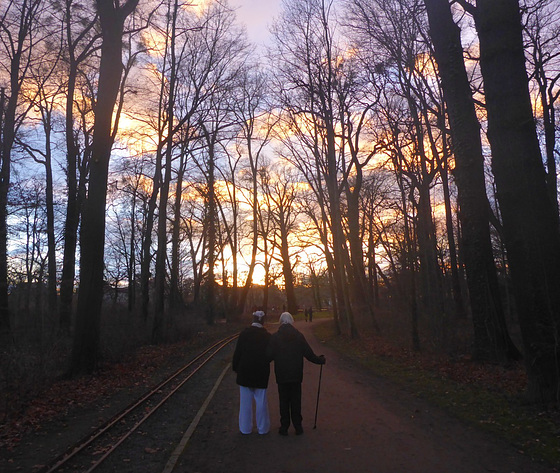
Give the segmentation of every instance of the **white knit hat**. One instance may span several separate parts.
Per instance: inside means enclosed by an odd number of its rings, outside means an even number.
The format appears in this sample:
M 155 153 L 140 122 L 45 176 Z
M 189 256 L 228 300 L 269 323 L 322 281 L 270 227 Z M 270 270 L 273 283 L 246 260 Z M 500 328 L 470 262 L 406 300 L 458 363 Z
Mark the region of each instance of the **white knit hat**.
M 280 316 L 279 322 L 281 325 L 284 324 L 293 324 L 294 322 L 293 316 L 288 312 L 283 312 Z

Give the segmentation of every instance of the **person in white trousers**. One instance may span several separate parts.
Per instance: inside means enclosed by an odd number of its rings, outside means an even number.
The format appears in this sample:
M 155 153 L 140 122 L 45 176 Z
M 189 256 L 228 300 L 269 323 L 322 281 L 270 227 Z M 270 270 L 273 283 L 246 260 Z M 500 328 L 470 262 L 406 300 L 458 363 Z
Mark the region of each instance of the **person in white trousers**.
M 268 405 L 267 390 L 270 373 L 270 362 L 266 356 L 266 350 L 271 335 L 264 327 L 265 312 L 257 309 L 253 314 L 253 323 L 240 333 L 233 356 L 232 367 L 237 374 L 236 381 L 240 388 L 239 429 L 242 434 L 251 434 L 253 430 L 253 403 L 254 401 L 257 432 L 262 435 L 267 434 L 270 429 L 270 419 Z

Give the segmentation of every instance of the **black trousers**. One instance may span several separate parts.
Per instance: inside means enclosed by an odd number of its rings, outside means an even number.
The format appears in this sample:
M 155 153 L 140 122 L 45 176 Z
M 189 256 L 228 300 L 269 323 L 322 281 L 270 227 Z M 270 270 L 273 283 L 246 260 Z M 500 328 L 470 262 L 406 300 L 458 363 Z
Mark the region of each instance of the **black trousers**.
M 302 392 L 301 383 L 282 383 L 278 385 L 279 400 L 280 414 L 280 421 L 282 429 L 288 429 L 291 421 L 295 428 L 299 428 L 302 426 L 301 403 L 301 398 Z

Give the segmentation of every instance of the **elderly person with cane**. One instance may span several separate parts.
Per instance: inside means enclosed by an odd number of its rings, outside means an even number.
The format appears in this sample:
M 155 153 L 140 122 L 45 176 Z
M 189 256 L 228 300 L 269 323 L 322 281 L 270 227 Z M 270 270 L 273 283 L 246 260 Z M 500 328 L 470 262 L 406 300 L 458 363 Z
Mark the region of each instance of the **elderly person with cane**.
M 301 397 L 302 391 L 301 386 L 303 379 L 303 368 L 304 358 L 315 364 L 323 365 L 326 361 L 323 355 L 317 356 L 310 347 L 303 334 L 293 326 L 294 320 L 290 312 L 283 312 L 280 317 L 280 326 L 277 332 L 272 335 L 267 350 L 267 355 L 269 359 L 274 361 L 274 369 L 278 388 L 280 412 L 280 422 L 279 435 L 288 435 L 288 430 L 291 421 L 295 429 L 296 436 L 303 434 L 301 407 Z
M 242 434 L 251 434 L 253 427 L 253 400 L 255 404 L 256 424 L 258 434 L 267 434 L 270 429 L 270 420 L 268 407 L 267 390 L 270 372 L 270 362 L 266 355 L 266 351 L 271 335 L 264 327 L 265 312 L 258 310 L 253 313 L 253 322 L 251 326 L 245 329 L 240 333 L 234 353 L 232 363 L 232 368 L 237 374 L 237 383 L 240 387 L 239 429 Z

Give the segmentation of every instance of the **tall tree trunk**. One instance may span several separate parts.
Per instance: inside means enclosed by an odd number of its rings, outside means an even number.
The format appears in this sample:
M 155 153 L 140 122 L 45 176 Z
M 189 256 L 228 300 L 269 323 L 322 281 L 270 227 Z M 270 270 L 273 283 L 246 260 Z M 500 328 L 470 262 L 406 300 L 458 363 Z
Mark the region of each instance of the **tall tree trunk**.
M 0 334 L 10 333 L 10 318 L 8 288 L 8 227 L 7 223 L 8 211 L 8 195 L 11 177 L 12 151 L 15 139 L 17 124 L 16 116 L 23 79 L 22 75 L 27 68 L 26 59 L 30 57 L 32 48 L 27 43 L 33 27 L 36 13 L 41 2 L 37 0 L 23 0 L 18 8 L 17 19 L 18 31 L 12 31 L 12 36 L 6 39 L 6 46 L 11 55 L 10 63 L 5 65 L 9 70 L 10 95 L 6 97 L 4 88 L 1 95 L 2 108 L 0 112 L 3 116 L 2 121 L 0 157 Z
M 546 176 L 547 180 L 547 184 L 551 201 L 557 215 L 559 211 L 558 200 L 558 180 L 556 158 L 556 128 L 557 128 L 555 115 L 556 111 L 554 103 L 550 104 L 546 99 L 542 99 L 543 114 L 545 137 L 546 160 L 547 166 L 547 172 Z M 549 92 L 545 87 L 541 92 L 546 97 Z
M 451 198 L 449 184 L 449 175 L 448 171 L 449 159 L 447 143 L 447 139 L 444 137 L 444 152 L 443 158 L 440 164 L 440 174 L 442 181 L 446 217 L 445 218 L 446 224 L 447 238 L 449 250 L 449 263 L 451 267 L 452 290 L 452 294 L 455 306 L 456 316 L 462 319 L 466 318 L 466 309 L 464 304 L 464 300 L 461 288 L 461 281 L 459 273 L 459 266 L 458 262 L 456 241 L 454 233 L 453 214 L 451 202 Z M 444 136 L 446 136 L 444 131 L 442 130 Z
M 335 327 L 338 336 L 342 333 L 339 304 L 343 302 L 343 295 L 337 283 L 335 276 L 336 270 L 334 257 L 331 251 L 331 247 L 328 235 L 329 235 L 326 198 L 323 188 L 319 186 L 315 190 L 321 214 L 320 223 L 314 217 L 315 225 L 319 232 L 326 262 L 329 284 L 329 289 Z
M 272 256 L 269 251 L 269 241 L 267 238 L 263 238 L 263 254 L 264 262 L 263 260 L 264 272 L 264 280 L 263 297 L 262 304 L 266 312 L 268 308 L 268 302 L 270 294 L 271 278 L 271 268 Z M 265 234 L 264 227 L 263 228 L 263 234 Z
M 445 340 L 445 330 L 447 322 L 443 299 L 442 276 L 437 256 L 436 235 L 430 196 L 430 187 L 435 175 L 433 170 L 428 171 L 428 159 L 425 148 L 424 140 L 429 131 L 424 128 L 422 122 L 422 116 L 412 95 L 412 90 L 408 90 L 408 103 L 416 134 L 417 157 L 420 164 L 420 176 L 414 178 L 418 192 L 416 228 L 416 235 L 418 246 L 418 255 L 420 263 L 421 295 L 422 308 L 429 316 L 433 332 L 438 342 Z M 426 125 L 430 126 L 427 120 Z
M 152 185 L 152 193 L 148 201 L 145 226 L 143 234 L 142 244 L 141 270 L 140 278 L 141 298 L 141 312 L 143 321 L 147 322 L 149 317 L 150 295 L 150 281 L 152 276 L 151 272 L 152 256 L 153 229 L 161 179 L 161 162 L 162 158 L 160 148 L 156 155 L 156 163 Z
M 45 112 L 50 116 L 46 119 L 45 126 L 45 140 L 46 144 L 45 161 L 46 187 L 45 191 L 47 224 L 46 233 L 47 231 L 47 246 L 48 250 L 47 255 L 47 294 L 48 316 L 54 318 L 57 312 L 57 271 L 56 252 L 55 229 L 54 204 L 53 179 L 51 141 L 51 125 L 50 110 Z
M 67 200 L 66 215 L 64 230 L 64 244 L 62 268 L 60 287 L 60 313 L 59 326 L 61 331 L 66 334 L 70 334 L 72 317 L 72 304 L 74 288 L 77 239 L 80 209 L 78 189 L 77 164 L 79 157 L 79 151 L 74 134 L 74 125 L 73 106 L 77 72 L 77 65 L 71 60 L 66 102 L 65 125 L 65 133 L 67 150 L 66 161 Z
M 360 231 L 360 222 L 359 193 L 362 188 L 361 169 L 358 168 L 353 190 L 347 189 L 346 193 L 347 199 L 347 204 L 348 238 L 350 250 L 351 270 L 353 274 L 354 285 L 352 283 L 353 300 L 353 304 L 357 313 L 368 314 L 375 330 L 379 333 L 379 327 L 376 320 L 374 310 L 374 302 L 368 289 L 366 277 L 366 269 L 364 263 L 364 245 L 361 238 Z
M 528 44 L 526 48 L 531 53 L 533 69 L 532 74 L 539 88 L 539 99 L 541 107 L 544 132 L 547 175 L 547 184 L 551 199 L 557 214 L 559 210 L 558 203 L 558 181 L 556 157 L 556 112 L 557 104 L 559 97 L 557 85 L 560 76 L 555 67 L 551 65 L 556 61 L 557 51 L 548 47 L 555 48 L 555 40 L 551 34 L 558 34 L 556 30 L 547 31 L 550 21 L 547 17 L 552 12 L 547 9 L 557 7 L 554 2 L 539 2 L 542 7 L 537 6 L 528 16 L 524 26 L 527 37 Z M 555 23 L 555 18 L 550 19 Z
M 280 224 L 280 231 L 281 243 L 280 250 L 282 262 L 282 266 L 285 285 L 285 290 L 287 306 L 288 311 L 295 315 L 298 311 L 298 307 L 295 290 L 293 271 L 290 259 L 288 237 L 288 231 L 286 227 L 285 222 L 281 221 Z
M 169 194 L 170 189 L 173 148 L 175 94 L 176 80 L 176 59 L 175 48 L 178 1 L 174 0 L 173 9 L 171 16 L 171 34 L 169 48 L 169 53 L 171 58 L 169 71 L 169 89 L 166 114 L 167 120 L 166 126 L 167 130 L 164 172 L 160 190 L 160 195 L 158 221 L 158 245 L 156 254 L 154 300 L 154 322 L 152 334 L 152 342 L 157 343 L 162 341 L 169 317 L 165 310 L 165 298 L 167 250 L 167 222 Z
M 127 304 L 128 312 L 130 313 L 134 310 L 136 303 L 136 289 L 137 291 L 136 282 L 136 226 L 137 204 L 137 193 L 138 187 L 136 187 L 134 192 L 131 196 L 131 213 L 130 217 L 131 223 L 129 243 L 129 252 L 128 275 Z
M 519 353 L 510 338 L 506 325 L 492 249 L 489 224 L 489 206 L 485 187 L 484 166 L 480 133 L 480 126 L 476 114 L 472 94 L 465 67 L 459 29 L 453 20 L 448 0 L 425 0 L 431 29 L 430 33 L 433 42 L 451 127 L 452 144 L 455 157 L 455 169 L 454 174 L 458 192 L 459 216 L 462 234 L 462 248 L 474 328 L 474 357 L 481 360 L 504 361 L 518 357 Z
M 404 221 L 404 248 L 405 254 L 403 258 L 404 285 L 403 294 L 407 296 L 410 313 L 411 327 L 410 325 L 412 347 L 414 351 L 419 352 L 421 348 L 419 332 L 419 320 L 417 296 L 416 281 L 416 251 L 413 239 L 411 235 L 411 226 L 407 208 L 408 207 L 402 172 L 402 166 L 398 165 L 395 169 L 397 170 L 397 177 L 402 205 Z
M 338 171 L 336 159 L 336 141 L 332 114 L 327 110 L 325 110 L 327 115 L 326 126 L 326 168 L 325 177 L 327 192 L 327 198 L 329 202 L 330 215 L 328 221 L 331 222 L 331 231 L 333 242 L 333 278 L 338 301 L 337 306 L 339 312 L 339 318 L 345 322 L 348 334 L 353 338 L 357 337 L 358 333 L 354 323 L 354 319 L 348 291 L 348 282 L 344 262 L 344 253 L 345 249 L 342 225 L 342 218 L 340 206 L 340 196 L 338 178 Z
M 113 141 L 112 118 L 122 75 L 122 40 L 124 21 L 134 10 L 139 0 L 128 0 L 122 7 L 118 7 L 110 0 L 97 0 L 97 4 L 102 34 L 101 58 L 95 115 L 88 195 L 84 205 L 80 241 L 81 254 L 80 263 L 80 284 L 76 325 L 70 370 L 71 374 L 91 373 L 96 367 L 99 355 L 100 335 L 100 322 L 103 297 L 104 244 L 105 240 L 105 211 L 109 162 Z
M 165 154 L 165 167 L 160 192 L 157 233 L 157 241 L 158 241 L 155 265 L 154 296 L 154 321 L 152 333 L 152 343 L 160 343 L 163 339 L 167 316 L 165 312 L 165 300 L 167 249 L 167 209 L 171 176 L 171 153 L 169 149 Z M 168 142 L 168 148 L 172 144 Z
M 236 315 L 240 314 L 243 312 L 249 292 L 253 284 L 252 280 L 257 259 L 258 245 L 258 238 L 259 234 L 258 229 L 259 215 L 258 186 L 258 166 L 253 156 L 250 139 L 248 142 L 248 154 L 251 171 L 252 181 L 251 183 L 252 187 L 252 200 L 251 204 L 252 208 L 252 240 L 251 259 L 249 263 L 247 278 L 242 288 L 237 302 Z M 267 284 L 267 280 L 265 278 L 265 284 Z
M 546 177 L 539 146 L 530 98 L 523 45 L 521 13 L 517 0 L 478 0 L 474 17 L 480 43 L 480 65 L 483 78 L 488 118 L 488 135 L 492 152 L 492 165 L 503 223 L 504 237 L 524 344 L 526 365 L 529 383 L 528 392 L 531 399 L 541 401 L 560 400 L 560 234 L 557 215 L 546 186 Z
M 442 287 L 442 277 L 437 257 L 435 228 L 432 215 L 432 208 L 430 198 L 430 193 L 429 182 L 425 179 L 419 186 L 419 196 L 417 206 L 417 220 L 416 231 L 418 243 L 418 252 L 420 263 L 420 272 L 422 283 L 422 301 L 425 309 L 428 311 L 432 324 L 439 327 L 442 322 L 444 315 Z
M 21 88 L 32 56 L 34 41 L 31 40 L 37 21 L 37 16 L 43 4 L 40 0 L 21 0 L 20 2 L 8 4 L 2 23 L 3 42 L 10 58 L 9 64 L 4 65 L 5 69 L 9 70 L 9 81 L 10 85 L 8 98 L 3 87 L 0 91 L 0 207 L 0 335 L 9 334 L 11 329 L 8 290 L 8 227 L 7 223 L 8 213 L 8 194 L 10 186 L 12 157 L 11 155 L 19 120 L 16 117 Z M 14 15 L 13 22 L 4 21 L 10 13 Z M 12 25 L 17 25 L 8 35 L 5 30 L 10 30 Z
M 140 284 L 141 290 L 141 312 L 143 321 L 147 323 L 149 318 L 150 300 L 150 282 L 152 278 L 151 268 L 153 255 L 152 254 L 153 230 L 155 223 L 155 214 L 163 179 L 162 174 L 163 148 L 165 144 L 164 136 L 164 132 L 167 123 L 163 122 L 162 118 L 164 107 L 164 92 L 166 88 L 166 80 L 162 77 L 159 94 L 158 121 L 157 131 L 158 133 L 158 144 L 156 153 L 154 174 L 152 182 L 152 192 L 148 201 L 144 232 L 143 230 L 142 248 Z M 159 323 L 154 320 L 154 324 Z
M 207 221 L 208 231 L 208 244 L 207 248 L 208 254 L 208 270 L 206 284 L 206 312 L 205 316 L 208 324 L 214 324 L 216 313 L 215 288 L 215 271 L 214 267 L 215 263 L 216 237 L 216 220 L 217 214 L 216 210 L 215 179 L 215 149 L 214 136 L 210 137 L 206 131 L 209 146 L 208 153 L 209 157 L 208 166 L 208 180 L 207 184 L 208 188 L 208 203 L 207 201 L 208 209 Z
M 369 223 L 368 240 L 367 268 L 368 276 L 368 290 L 370 294 L 370 297 L 376 307 L 379 307 L 380 302 L 379 287 L 378 274 L 376 258 L 376 237 L 375 237 L 373 221 L 370 219 Z
M 174 211 L 171 245 L 172 245 L 171 256 L 170 285 L 170 308 L 172 312 L 183 305 L 183 300 L 179 283 L 179 273 L 180 259 L 179 255 L 180 243 L 181 213 L 182 195 L 183 179 L 185 170 L 184 169 L 186 161 L 186 146 L 183 146 L 181 153 L 177 178 L 175 193 L 175 198 L 173 207 Z
M 68 49 L 68 75 L 65 108 L 66 173 L 67 193 L 67 201 L 64 231 L 64 244 L 60 285 L 59 312 L 59 330 L 66 335 L 70 334 L 72 319 L 72 305 L 74 289 L 76 258 L 80 210 L 82 197 L 79 191 L 78 176 L 78 163 L 80 152 L 74 131 L 74 98 L 79 64 L 91 53 L 91 48 L 86 48 L 81 54 L 77 55 L 77 47 L 82 37 L 96 25 L 95 18 L 83 29 L 75 41 L 72 35 L 72 10 L 73 0 L 66 0 L 65 5 L 66 25 L 66 41 Z
M 6 101 L 5 89 L 3 87 L 0 92 L 0 123 L 2 127 L 0 131 L 1 144 L 0 153 L 1 162 L 0 169 L 0 335 L 10 333 L 11 327 L 8 294 L 8 264 L 7 255 L 8 233 L 7 229 L 8 201 L 8 193 L 10 181 L 11 161 L 11 151 L 15 135 L 14 131 L 15 123 L 15 111 L 17 104 L 17 88 L 14 96 L 14 82 L 12 79 L 12 96 Z

